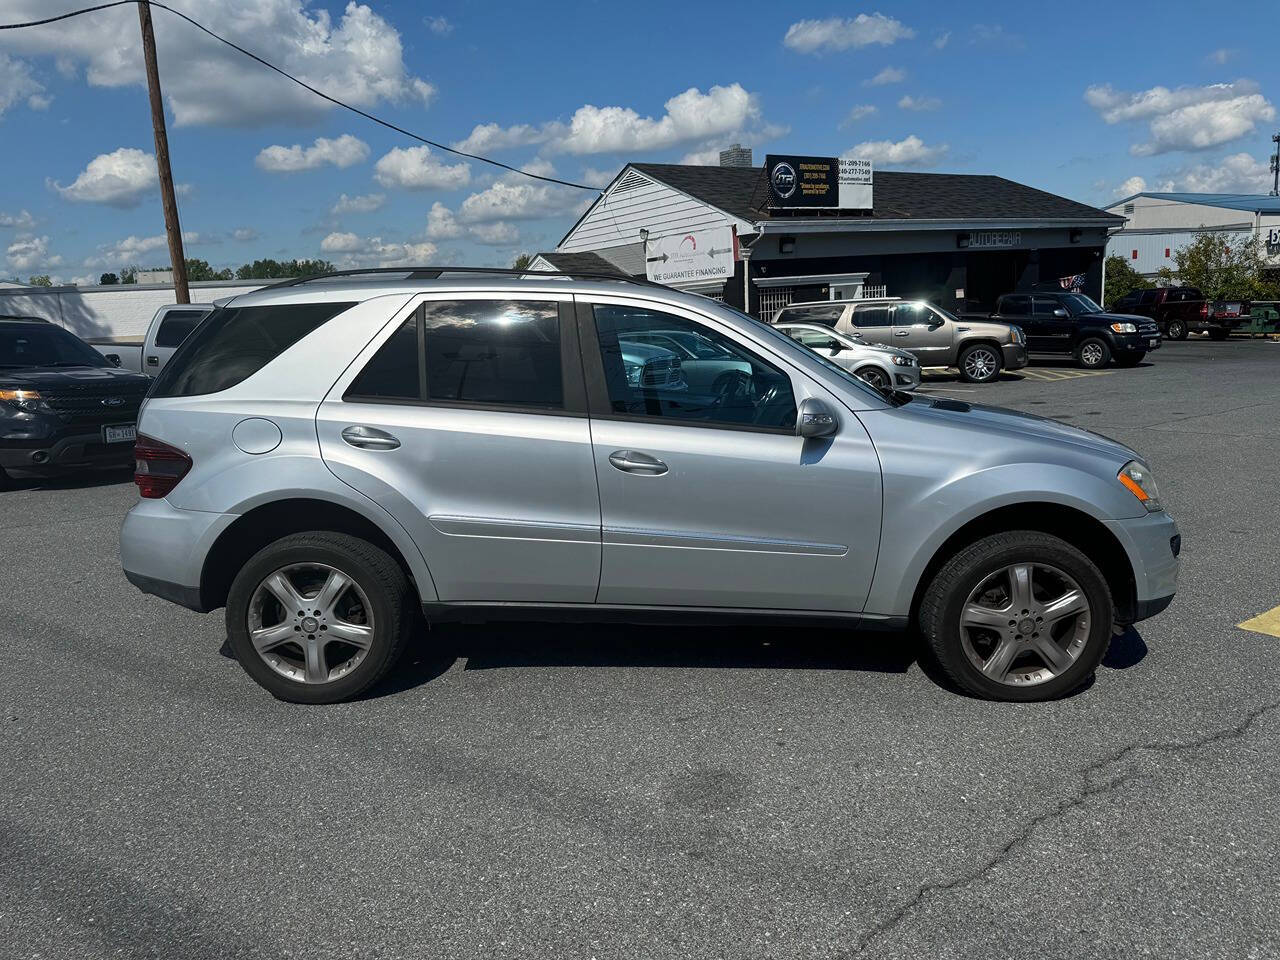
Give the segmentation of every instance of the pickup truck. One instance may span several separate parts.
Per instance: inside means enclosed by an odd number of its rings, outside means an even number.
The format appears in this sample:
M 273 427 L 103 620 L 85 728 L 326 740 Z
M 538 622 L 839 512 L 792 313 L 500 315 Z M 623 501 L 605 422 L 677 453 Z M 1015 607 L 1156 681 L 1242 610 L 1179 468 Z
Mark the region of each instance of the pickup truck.
M 1101 368 L 1113 361 L 1120 366 L 1136 366 L 1150 350 L 1160 348 L 1161 336 L 1157 324 L 1145 316 L 1106 312 L 1087 295 L 1065 292 L 1035 292 L 1006 294 L 998 298 L 995 312 L 989 315 L 963 314 L 964 318 L 983 319 L 1017 325 L 1024 329 L 1028 350 L 1032 353 L 1051 353 L 1072 355 L 1085 368 Z
M 1155 321 L 1164 335 L 1170 340 L 1185 340 L 1189 332 L 1207 332 L 1212 340 L 1225 340 L 1236 327 L 1248 322 L 1249 304 L 1241 300 L 1207 301 L 1199 289 L 1185 286 L 1134 290 L 1118 300 L 1114 306 L 1115 312 L 1148 317 Z
M 152 318 L 145 336 L 140 338 L 98 338 L 85 341 L 105 357 L 109 363 L 126 370 L 155 376 L 167 363 L 175 351 L 192 331 L 214 308 L 214 304 L 176 304 L 161 307 Z

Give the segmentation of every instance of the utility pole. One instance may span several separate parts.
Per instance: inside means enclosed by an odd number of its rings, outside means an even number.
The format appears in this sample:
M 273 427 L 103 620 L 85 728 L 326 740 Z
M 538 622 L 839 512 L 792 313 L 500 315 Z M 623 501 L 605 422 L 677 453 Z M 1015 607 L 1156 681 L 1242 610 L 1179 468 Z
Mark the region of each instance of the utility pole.
M 147 0 L 137 0 L 151 110 L 155 145 L 155 156 L 160 183 L 162 204 L 172 267 L 176 302 L 182 304 L 191 303 L 190 298 L 180 224 L 170 166 L 167 136 L 160 85 L 150 6 Z
M 1271 171 L 1273 174 L 1273 188 L 1271 192 L 1271 196 L 1280 196 L 1280 133 L 1277 133 L 1271 138 L 1276 145 L 1276 153 L 1271 156 Z

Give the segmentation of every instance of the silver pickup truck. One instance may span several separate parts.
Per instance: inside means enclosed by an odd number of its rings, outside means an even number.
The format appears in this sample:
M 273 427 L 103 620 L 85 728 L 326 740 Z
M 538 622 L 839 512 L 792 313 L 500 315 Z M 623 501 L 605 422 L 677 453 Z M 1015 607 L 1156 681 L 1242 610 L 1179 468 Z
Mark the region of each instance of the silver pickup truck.
M 153 376 L 163 369 L 176 349 L 192 331 L 214 308 L 214 304 L 175 304 L 161 307 L 152 318 L 144 338 L 95 338 L 86 341 L 115 365 L 124 369 Z

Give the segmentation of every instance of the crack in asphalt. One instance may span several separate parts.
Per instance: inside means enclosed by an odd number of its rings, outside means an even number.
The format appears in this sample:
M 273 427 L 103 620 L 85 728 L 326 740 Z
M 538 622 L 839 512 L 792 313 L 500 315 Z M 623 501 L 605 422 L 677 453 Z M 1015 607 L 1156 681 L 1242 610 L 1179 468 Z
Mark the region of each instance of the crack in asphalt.
M 1084 785 L 1073 794 L 1031 820 L 982 864 L 975 869 L 951 881 L 925 883 L 909 899 L 860 936 L 852 952 L 840 955 L 846 957 L 861 956 L 874 942 L 890 932 L 908 917 L 930 895 L 963 888 L 980 880 L 987 874 L 1006 862 L 1028 842 L 1031 836 L 1040 826 L 1084 805 L 1092 798 L 1116 790 L 1134 778 L 1134 774 L 1124 774 L 1095 784 L 1092 777 L 1109 766 L 1121 763 L 1134 754 L 1147 751 L 1166 755 L 1186 752 L 1243 737 L 1256 722 L 1267 714 L 1280 709 L 1280 701 L 1263 705 L 1249 712 L 1238 724 L 1185 742 L 1131 744 L 1090 764 L 1080 773 Z

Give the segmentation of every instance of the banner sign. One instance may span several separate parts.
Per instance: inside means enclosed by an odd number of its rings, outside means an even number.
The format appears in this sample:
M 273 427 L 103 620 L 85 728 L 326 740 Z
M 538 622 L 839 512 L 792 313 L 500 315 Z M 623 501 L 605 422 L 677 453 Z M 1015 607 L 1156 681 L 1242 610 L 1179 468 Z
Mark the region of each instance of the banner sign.
M 687 231 L 647 239 L 645 246 L 646 275 L 649 280 L 667 285 L 678 286 L 733 277 L 736 257 L 736 238 L 731 225 L 706 229 Z
M 872 205 L 872 164 L 870 160 L 854 158 L 846 159 L 785 155 L 768 155 L 764 164 L 769 186 L 769 207 L 776 209 L 870 209 Z

